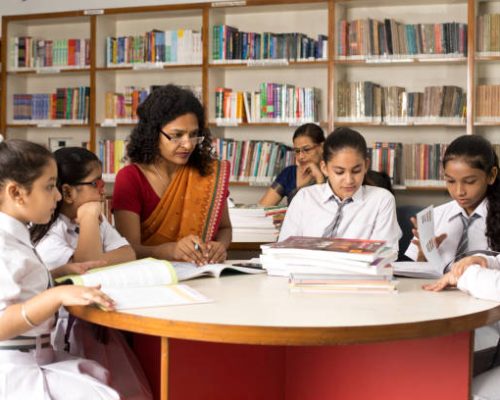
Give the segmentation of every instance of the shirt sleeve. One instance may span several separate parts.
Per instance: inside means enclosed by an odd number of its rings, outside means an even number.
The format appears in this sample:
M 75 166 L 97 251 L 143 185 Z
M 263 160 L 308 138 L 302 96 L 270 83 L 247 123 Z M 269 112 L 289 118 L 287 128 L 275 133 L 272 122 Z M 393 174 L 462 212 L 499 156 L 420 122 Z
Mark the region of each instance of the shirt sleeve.
M 402 234 L 401 230 L 397 221 L 396 209 L 394 196 L 388 192 L 381 200 L 380 207 L 372 234 L 371 238 L 378 240 L 385 240 L 387 245 L 397 251 L 399 248 L 399 239 L 401 238 Z
M 104 216 L 100 226 L 100 230 L 102 235 L 103 248 L 104 252 L 108 252 L 129 245 L 129 243 L 124 237 L 119 234 L 113 226 L 109 223 Z
M 74 253 L 74 249 L 69 245 L 65 239 L 54 233 L 49 232 L 37 245 L 36 248 L 37 252 L 42 260 L 49 270 L 52 270 L 61 266 L 69 262 Z
M 122 169 L 117 173 L 113 190 L 112 205 L 112 210 L 124 210 L 133 212 L 140 215 L 142 207 L 142 202 L 140 194 L 141 190 L 140 191 L 141 186 L 137 174 L 137 172 L 134 166 L 130 165 Z
M 286 239 L 291 236 L 302 236 L 302 229 L 300 219 L 300 217 L 303 211 L 303 206 L 304 202 L 302 194 L 304 192 L 299 191 L 290 204 L 287 209 L 284 221 L 281 228 L 279 237 L 278 241 L 282 241 Z
M 482 268 L 478 265 L 473 265 L 468 268 L 465 271 L 459 279 L 457 285 L 459 289 L 477 298 L 487 300 L 500 301 L 500 271 L 487 268 Z
M 6 257 L 0 257 L 0 316 L 6 308 L 17 300 L 21 292 L 20 280 L 15 278 L 25 273 L 24 268 L 25 270 L 24 260 L 20 257 L 15 256 L 8 260 Z

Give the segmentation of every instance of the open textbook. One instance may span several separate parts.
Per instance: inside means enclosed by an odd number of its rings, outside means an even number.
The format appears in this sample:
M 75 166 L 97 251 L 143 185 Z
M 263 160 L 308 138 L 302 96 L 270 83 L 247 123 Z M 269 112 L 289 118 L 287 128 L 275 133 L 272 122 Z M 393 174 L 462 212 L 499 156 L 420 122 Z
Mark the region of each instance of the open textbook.
M 179 285 L 179 281 L 207 275 L 217 277 L 225 270 L 234 270 L 245 273 L 261 273 L 266 271 L 260 269 L 240 267 L 222 264 L 211 264 L 200 267 L 190 263 L 172 262 L 150 258 L 146 258 L 124 263 L 93 269 L 82 275 L 69 275 L 56 279 L 60 283 L 68 281 L 76 285 L 89 286 L 101 285 L 101 290 L 110 296 L 116 303 L 116 310 L 175 305 L 203 303 L 212 301 L 202 294 L 186 285 Z
M 442 258 L 436 245 L 434 227 L 434 217 L 433 206 L 431 205 L 418 213 L 416 215 L 420 244 L 427 261 L 435 268 L 440 270 L 442 274 L 445 267 L 445 263 Z

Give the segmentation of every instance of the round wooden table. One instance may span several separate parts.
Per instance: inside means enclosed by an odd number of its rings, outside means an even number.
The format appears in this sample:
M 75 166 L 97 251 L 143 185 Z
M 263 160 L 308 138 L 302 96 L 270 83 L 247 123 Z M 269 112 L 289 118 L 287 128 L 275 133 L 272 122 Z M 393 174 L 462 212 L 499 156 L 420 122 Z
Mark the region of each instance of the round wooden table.
M 469 394 L 473 329 L 500 320 L 500 304 L 478 300 L 456 290 L 437 293 L 422 291 L 421 286 L 426 280 L 400 279 L 399 294 L 310 294 L 289 292 L 287 279 L 262 275 L 234 275 L 218 279 L 208 278 L 189 281 L 189 285 L 215 301 L 208 304 L 129 310 L 125 312 L 105 312 L 93 307 L 70 307 L 70 312 L 79 318 L 105 326 L 160 337 L 162 347 L 148 352 L 147 347 L 136 347 L 136 351 L 149 376 L 158 372 L 158 364 L 152 365 L 151 358 L 160 355 L 161 399 L 242 399 L 315 399 L 320 398 L 363 399 L 467 399 Z

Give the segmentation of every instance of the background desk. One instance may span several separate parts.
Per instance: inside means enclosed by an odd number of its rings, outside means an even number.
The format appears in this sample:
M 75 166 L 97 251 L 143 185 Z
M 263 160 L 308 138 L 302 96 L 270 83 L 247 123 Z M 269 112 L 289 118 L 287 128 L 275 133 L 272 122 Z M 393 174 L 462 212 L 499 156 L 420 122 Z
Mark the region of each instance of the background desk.
M 211 304 L 131 310 L 126 313 L 106 313 L 92 307 L 71 307 L 70 312 L 83 319 L 110 327 L 161 337 L 161 398 L 180 399 L 357 399 L 448 399 L 453 400 L 468 399 L 469 391 L 473 329 L 500 320 L 500 307 L 499 303 L 477 300 L 458 291 L 435 293 L 421 291 L 422 280 L 401 279 L 399 294 L 290 294 L 286 278 L 239 275 L 189 281 L 190 285 L 214 300 Z M 138 352 L 148 375 L 158 375 L 159 365 L 151 360 L 155 356 L 139 345 Z

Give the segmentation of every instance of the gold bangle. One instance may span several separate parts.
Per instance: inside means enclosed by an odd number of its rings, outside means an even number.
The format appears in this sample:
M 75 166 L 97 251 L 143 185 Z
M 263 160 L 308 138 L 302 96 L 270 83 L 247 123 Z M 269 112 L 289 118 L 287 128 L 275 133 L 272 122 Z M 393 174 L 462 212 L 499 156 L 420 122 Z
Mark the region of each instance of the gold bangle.
M 31 328 L 35 328 L 36 326 L 30 319 L 27 315 L 25 308 L 25 306 L 24 302 L 21 306 L 21 315 L 27 325 L 29 325 Z

